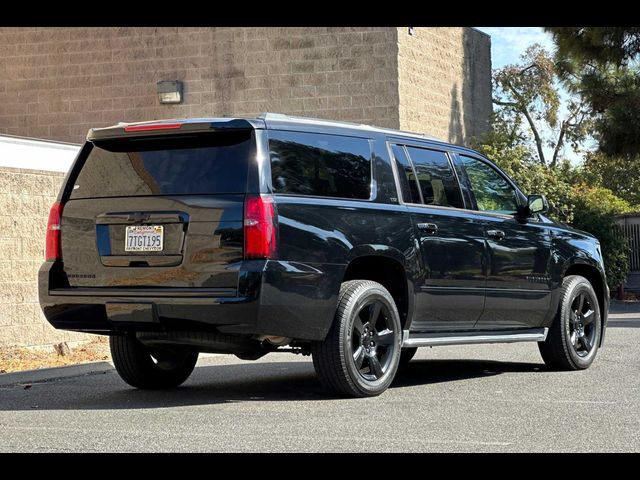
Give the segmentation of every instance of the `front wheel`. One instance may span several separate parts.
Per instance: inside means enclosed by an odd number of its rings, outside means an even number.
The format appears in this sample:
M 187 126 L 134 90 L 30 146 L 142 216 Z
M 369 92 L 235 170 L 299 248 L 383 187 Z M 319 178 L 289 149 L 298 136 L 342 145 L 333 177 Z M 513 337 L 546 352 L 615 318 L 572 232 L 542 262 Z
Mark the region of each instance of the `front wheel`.
M 352 280 L 342 284 L 340 291 L 338 305 L 333 324 L 325 340 L 312 345 L 313 364 L 322 384 L 337 393 L 353 397 L 375 396 L 384 392 L 392 382 L 398 368 L 401 348 L 401 329 L 400 318 L 394 301 L 389 293 L 381 284 L 366 280 Z
M 572 275 L 565 278 L 562 285 L 559 308 L 553 323 L 550 327 L 546 341 L 538 343 L 540 352 L 546 364 L 554 368 L 565 370 L 578 370 L 588 368 L 595 359 L 601 335 L 601 320 L 598 299 L 592 286 L 586 278 L 576 275 Z
M 178 349 L 162 349 L 150 348 L 141 343 L 133 334 L 110 337 L 110 349 L 115 368 L 122 379 L 131 386 L 142 389 L 166 389 L 176 387 L 184 382 L 192 373 L 198 358 L 198 351 Z

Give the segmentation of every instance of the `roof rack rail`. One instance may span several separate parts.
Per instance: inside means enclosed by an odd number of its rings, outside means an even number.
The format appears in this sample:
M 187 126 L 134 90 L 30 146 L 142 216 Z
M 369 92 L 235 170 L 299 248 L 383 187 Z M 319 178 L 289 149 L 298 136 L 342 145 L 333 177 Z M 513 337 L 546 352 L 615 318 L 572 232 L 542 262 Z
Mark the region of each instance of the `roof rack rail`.
M 351 122 L 330 120 L 318 118 L 297 116 L 270 112 L 262 112 L 256 117 L 268 122 L 269 120 L 276 121 L 284 121 L 306 123 L 311 123 L 328 126 L 340 126 L 364 130 L 395 134 L 409 135 L 431 140 L 444 141 L 428 134 L 412 132 L 382 127 L 373 126 L 364 124 Z

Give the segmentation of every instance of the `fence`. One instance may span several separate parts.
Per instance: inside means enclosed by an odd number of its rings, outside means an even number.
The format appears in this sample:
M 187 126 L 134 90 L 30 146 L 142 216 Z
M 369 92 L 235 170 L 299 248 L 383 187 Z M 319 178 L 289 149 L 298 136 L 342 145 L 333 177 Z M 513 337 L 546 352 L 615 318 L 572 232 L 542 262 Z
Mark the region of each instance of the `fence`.
M 616 222 L 622 233 L 627 239 L 629 246 L 629 264 L 631 272 L 640 271 L 640 215 L 636 214 L 631 215 L 625 215 L 618 217 L 617 222 Z

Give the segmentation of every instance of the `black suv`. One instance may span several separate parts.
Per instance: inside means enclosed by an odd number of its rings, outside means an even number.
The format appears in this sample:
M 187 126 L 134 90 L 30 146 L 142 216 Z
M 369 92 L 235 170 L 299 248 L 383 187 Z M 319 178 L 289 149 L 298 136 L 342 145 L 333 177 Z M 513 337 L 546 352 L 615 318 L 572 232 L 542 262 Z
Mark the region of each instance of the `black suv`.
M 250 119 L 211 118 L 124 124 L 91 130 L 49 214 L 45 261 L 39 273 L 39 300 L 48 321 L 57 328 L 110 335 L 112 356 L 117 371 L 128 384 L 141 388 L 170 388 L 183 383 L 192 372 L 199 352 L 221 352 L 252 360 L 274 351 L 310 354 L 322 384 L 342 395 L 367 396 L 381 394 L 391 383 L 399 366 L 409 361 L 419 346 L 536 341 L 545 362 L 555 368 L 574 370 L 589 367 L 604 339 L 609 295 L 599 243 L 593 236 L 556 224 L 543 215 L 547 207 L 544 196 L 524 195 L 505 174 L 479 153 L 421 135 L 353 124 L 266 114 Z

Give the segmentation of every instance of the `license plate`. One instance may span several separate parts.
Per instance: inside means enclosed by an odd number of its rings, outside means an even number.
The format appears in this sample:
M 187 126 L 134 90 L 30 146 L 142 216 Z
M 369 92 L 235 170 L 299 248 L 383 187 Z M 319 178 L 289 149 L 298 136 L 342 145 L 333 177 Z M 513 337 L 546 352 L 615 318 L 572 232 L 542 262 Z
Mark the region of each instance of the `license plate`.
M 163 226 L 126 226 L 125 245 L 125 251 L 133 251 L 142 252 L 159 251 L 163 251 Z

